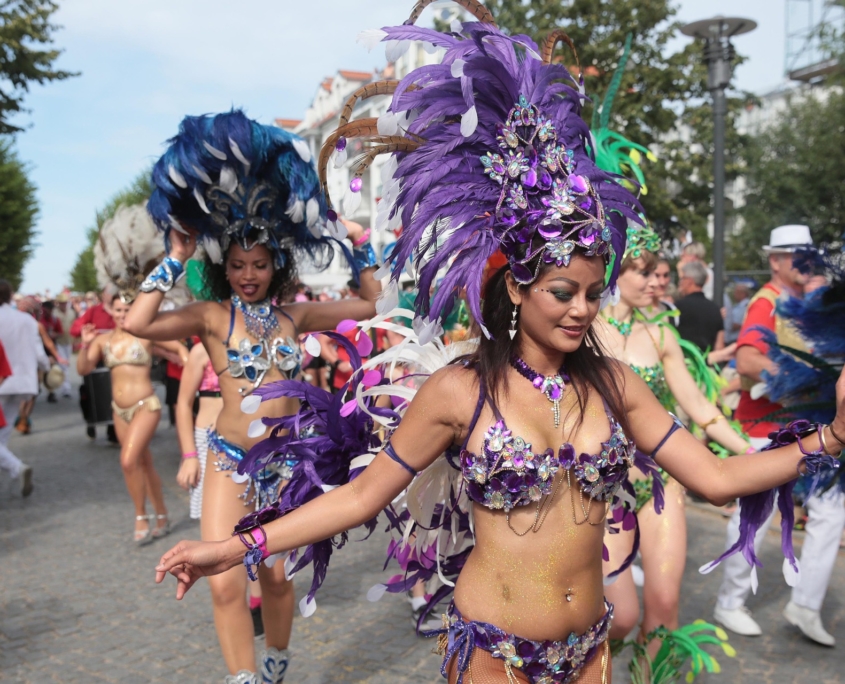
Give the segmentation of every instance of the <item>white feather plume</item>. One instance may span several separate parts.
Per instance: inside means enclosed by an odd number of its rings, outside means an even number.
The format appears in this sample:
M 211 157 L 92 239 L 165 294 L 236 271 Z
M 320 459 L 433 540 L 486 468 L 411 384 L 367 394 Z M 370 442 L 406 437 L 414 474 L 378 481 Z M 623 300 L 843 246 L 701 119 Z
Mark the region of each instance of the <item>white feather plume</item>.
M 192 164 L 192 168 L 197 177 L 199 177 L 204 182 L 209 185 L 213 184 L 210 176 L 202 169 Z
M 290 198 L 288 207 L 286 213 L 294 223 L 300 223 L 303 219 L 305 215 L 305 203 L 296 196 L 292 194 Z
M 234 193 L 238 185 L 238 181 L 237 174 L 233 168 L 227 165 L 222 167 L 220 172 L 219 183 L 220 187 L 226 192 L 230 194 Z
M 187 188 L 187 183 L 182 174 L 172 165 L 168 167 L 168 174 L 171 180 L 179 187 L 184 189 Z
M 141 283 L 148 274 L 166 255 L 163 234 L 157 228 L 146 209 L 146 203 L 119 207 L 111 218 L 104 222 L 94 247 L 94 262 L 98 283 L 102 289 L 111 284 L 116 285 L 122 296 L 134 297 Z M 183 278 L 168 292 L 162 307 L 171 309 L 187 304 L 191 298 Z
M 310 198 L 306 205 L 306 214 L 307 226 L 310 227 L 314 226 L 320 221 L 320 205 L 316 198 Z
M 227 155 L 222 151 L 216 148 L 206 141 L 203 141 L 203 144 L 206 150 L 213 156 L 218 159 L 223 161 L 227 160 Z
M 298 138 L 293 138 L 292 145 L 300 157 L 305 163 L 309 163 L 313 157 L 309 146 L 307 142 Z
M 233 139 L 229 138 L 229 142 L 230 148 L 234 156 L 243 164 L 246 174 L 249 174 L 250 169 L 251 165 L 250 163 L 243 154 L 238 145 Z
M 360 32 L 357 37 L 357 42 L 365 47 L 368 51 L 372 51 L 373 48 L 387 36 L 387 33 L 381 29 L 369 29 Z

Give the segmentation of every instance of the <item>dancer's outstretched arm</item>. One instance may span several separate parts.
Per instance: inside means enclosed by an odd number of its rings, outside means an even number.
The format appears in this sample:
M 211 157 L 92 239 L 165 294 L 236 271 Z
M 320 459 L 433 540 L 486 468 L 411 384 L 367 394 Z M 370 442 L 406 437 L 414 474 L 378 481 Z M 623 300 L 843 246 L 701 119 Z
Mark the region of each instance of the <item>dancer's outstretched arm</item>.
M 412 474 L 382 450 L 358 478 L 349 483 L 319 497 L 298 509 L 264 526 L 267 537 L 267 549 L 270 554 L 290 551 L 334 536 L 374 518 L 412 481 Z M 422 471 L 459 438 L 467 428 L 461 419 L 468 421 L 472 414 L 478 390 L 469 378 L 475 374 L 460 367 L 450 366 L 434 373 L 419 390 L 391 440 L 395 452 L 414 471 Z M 236 536 L 220 542 L 182 541 L 163 555 L 156 569 L 156 582 L 161 582 L 169 571 L 178 579 L 176 599 L 181 599 L 198 578 L 222 572 L 242 562 L 247 549 Z
M 716 505 L 722 505 L 736 498 L 775 488 L 798 477 L 798 465 L 804 455 L 797 444 L 758 453 L 719 459 L 686 430 L 676 430 L 654 455 L 657 463 L 685 486 Z M 626 404 L 628 409 L 628 417 L 635 441 L 643 452 L 652 453 L 660 444 L 672 426 L 672 419 L 660 405 L 645 383 L 628 368 L 624 366 Z M 833 436 L 845 437 L 845 368 L 836 384 L 837 412 L 831 427 L 825 428 L 825 439 L 831 453 L 845 448 L 845 444 Z M 819 449 L 821 444 L 817 433 L 802 439 L 806 451 Z

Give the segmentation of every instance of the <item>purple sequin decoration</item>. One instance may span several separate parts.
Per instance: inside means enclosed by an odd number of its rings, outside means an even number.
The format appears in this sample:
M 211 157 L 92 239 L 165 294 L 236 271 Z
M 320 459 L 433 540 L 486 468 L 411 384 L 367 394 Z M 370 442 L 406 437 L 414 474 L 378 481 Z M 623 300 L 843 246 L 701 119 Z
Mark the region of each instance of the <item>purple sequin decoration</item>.
M 572 632 L 566 640 L 533 641 L 508 633 L 493 624 L 476 621 L 465 621 L 452 601 L 445 617 L 448 625 L 441 629 L 423 633 L 428 637 L 444 635 L 448 636 L 446 651 L 443 655 L 441 673 L 448 678 L 448 669 L 454 658 L 458 669 L 457 684 L 462 684 L 475 647 L 491 653 L 492 657 L 505 661 L 511 668 L 524 672 L 531 684 L 569 684 L 578 678 L 584 665 L 598 655 L 599 648 L 607 639 L 613 615 L 613 606 L 605 602 L 606 611 L 604 616 L 584 633 L 580 635 Z

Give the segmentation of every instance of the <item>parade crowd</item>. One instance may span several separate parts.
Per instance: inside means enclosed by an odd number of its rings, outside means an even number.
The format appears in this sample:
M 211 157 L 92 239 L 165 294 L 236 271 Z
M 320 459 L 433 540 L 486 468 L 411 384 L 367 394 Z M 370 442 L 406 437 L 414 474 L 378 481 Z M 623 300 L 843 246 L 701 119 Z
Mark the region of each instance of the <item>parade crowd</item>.
M 713 644 L 730 653 L 724 629 L 751 638 L 773 627 L 758 623 L 744 603 L 757 584 L 757 550 L 771 523 L 781 516 L 785 580 L 793 589 L 782 616 L 816 645 L 836 646 L 820 615 L 845 528 L 845 495 L 837 472 L 845 434 L 845 375 L 841 374 L 843 270 L 827 246 L 814 245 L 808 225 L 773 226 L 763 253 L 769 272 L 730 280 L 724 301 L 713 302 L 714 276 L 705 245 L 688 237 L 674 244 L 651 228 L 625 166 L 610 168 L 580 117 L 579 83 L 553 57 L 559 35 L 541 46 L 500 33 L 486 8 L 467 2 L 478 21 L 452 27 L 448 35 L 407 24 L 378 32 L 381 40 L 428 40 L 444 49 L 443 65 L 420 67 L 409 88 L 392 81 L 353 94 L 352 105 L 376 92 L 393 94 L 389 120 L 352 120 L 351 104 L 319 155 L 294 134 L 250 120 L 240 110 L 185 119 L 152 171 L 152 194 L 144 204 L 120 209 L 102 227 L 94 255 L 102 292 L 20 295 L 0 279 L 0 467 L 23 497 L 38 496 L 39 473 L 26 463 L 26 435 L 39 430 L 39 394 L 48 402 L 79 401 L 88 438 L 101 429 L 117 449 L 135 521 L 125 543 L 147 546 L 171 534 L 171 511 L 149 447 L 166 408 L 182 456 L 176 482 L 190 493 L 189 516 L 199 520 L 201 541 L 183 539 L 165 552 L 155 570 L 155 582 L 175 581 L 178 600 L 200 579 L 208 582 L 227 684 L 279 684 L 286 676 L 295 607 L 293 576 L 311 565 L 314 579 L 298 610 L 313 615 L 322 581 L 353 528 L 381 535 L 393 573 L 367 595 L 398 594 L 409 602 L 410 629 L 433 640 L 450 684 L 611 682 L 614 655 L 631 646 L 637 681 L 665 681 L 667 669 L 716 672 Z M 691 501 L 716 506 L 726 518 L 725 554 L 701 570 L 723 573 L 711 623 L 679 624 L 687 546 L 685 508 Z M 354 208 L 363 173 L 379 154 L 388 155 L 377 225 L 396 221 L 393 251 L 376 255 L 370 230 L 339 215 L 326 188 L 326 165 L 346 163 L 347 137 L 364 145 L 343 208 Z M 347 261 L 351 278 L 345 288 L 313 292 L 296 266 L 322 267 L 335 258 Z M 792 551 L 792 529 L 805 532 L 799 560 Z M 256 658 L 255 634 L 265 641 Z

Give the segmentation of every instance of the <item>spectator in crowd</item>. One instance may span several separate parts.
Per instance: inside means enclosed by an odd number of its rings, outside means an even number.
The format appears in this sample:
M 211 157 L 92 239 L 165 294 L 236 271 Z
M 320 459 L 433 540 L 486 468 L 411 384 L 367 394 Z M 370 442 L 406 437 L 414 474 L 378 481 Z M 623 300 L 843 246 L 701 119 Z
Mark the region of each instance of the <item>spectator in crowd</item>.
M 106 307 L 103 302 L 111 302 L 116 292 L 111 286 L 107 286 L 102 292 L 102 303 L 98 300 L 96 294 L 92 292 L 87 293 L 84 302 L 84 311 L 73 323 L 70 330 L 72 337 L 81 337 L 83 326 L 93 324 L 98 333 L 114 329 L 115 324 L 110 312 Z M 93 440 L 96 436 L 96 430 L 90 415 L 90 399 L 88 387 L 83 383 L 80 387 L 80 406 L 87 425 L 86 431 L 89 438 Z M 118 441 L 113 424 L 109 424 L 107 428 L 108 441 L 116 445 Z
M 49 370 L 52 363 L 60 364 L 68 362 L 59 353 L 55 344 L 41 320 L 42 312 L 42 305 L 33 295 L 19 298 L 18 305 L 18 310 L 31 316 L 35 319 L 39 337 L 44 351 L 48 358 L 47 368 L 43 370 Z M 18 418 L 15 422 L 15 428 L 23 434 L 29 434 L 31 430 L 31 421 L 30 417 L 33 411 L 38 390 L 33 394 L 24 399 L 19 407 Z M 37 377 L 37 386 L 40 385 L 40 377 Z M 51 403 L 56 401 L 54 395 Z
M 20 479 L 20 491 L 23 496 L 28 496 L 32 490 L 32 468 L 18 459 L 8 448 L 8 442 L 12 432 L 11 416 L 17 415 L 22 403 L 38 394 L 38 369 L 47 370 L 50 366 L 39 335 L 38 324 L 32 316 L 15 309 L 10 305 L 12 293 L 11 285 L 6 280 L 0 280 L 0 342 L 3 346 L 11 372 L 0 386 L 0 409 L 5 417 L 6 424 L 0 428 L 0 468 L 8 473 L 14 479 Z
M 696 262 L 701 264 L 706 273 L 706 278 L 705 282 L 702 286 L 702 292 L 707 299 L 712 301 L 714 289 L 714 278 L 713 271 L 705 261 L 706 253 L 706 247 L 700 242 L 691 242 L 683 247 L 681 256 L 678 262 L 678 272 L 680 278 L 682 267 L 688 263 Z
M 671 282 L 671 269 L 669 261 L 663 256 L 658 256 L 656 265 L 652 277 L 654 281 L 654 293 L 652 303 L 649 307 L 642 308 L 641 312 L 650 320 L 662 319 L 669 311 L 668 322 L 677 327 L 678 322 L 677 311 L 673 299 L 670 295 L 670 290 L 673 286 Z
M 721 312 L 718 306 L 704 296 L 703 287 L 708 275 L 704 266 L 700 261 L 689 261 L 680 267 L 679 293 L 683 296 L 675 303 L 680 313 L 679 322 L 677 327 L 681 337 L 695 344 L 702 350 L 720 350 L 724 348 L 724 326 Z
M 76 318 L 76 313 L 70 304 L 70 298 L 66 292 L 62 292 L 55 299 L 56 305 L 55 316 L 60 322 L 62 327 L 62 331 L 58 336 L 55 341 L 58 352 L 67 361 L 62 367 L 65 374 L 65 378 L 63 383 L 59 389 L 60 396 L 68 398 L 71 397 L 71 390 L 68 361 L 71 357 L 73 349 L 73 338 L 70 331 L 73 324 Z
M 62 354 L 58 349 L 58 339 L 63 334 L 63 330 L 61 322 L 54 312 L 55 304 L 53 300 L 46 300 L 41 305 L 41 311 L 39 321 L 52 342 L 58 354 L 63 357 L 64 362 L 57 360 L 63 368 L 67 366 L 67 360 L 69 355 Z M 51 403 L 56 403 L 57 399 L 54 391 L 49 391 L 47 401 Z
M 731 344 L 737 341 L 739 334 L 749 301 L 750 289 L 747 283 L 741 281 L 736 283 L 730 295 L 731 300 L 725 308 L 724 323 L 724 338 L 726 344 Z
M 102 302 L 110 302 L 114 294 L 110 287 L 107 287 L 103 290 L 101 303 L 92 292 L 86 295 L 86 306 L 85 310 L 73 323 L 70 332 L 73 337 L 81 337 L 82 327 L 90 323 L 93 324 L 98 332 L 108 331 L 114 329 L 115 325 L 110 312 Z M 93 294 L 93 298 L 89 297 Z
M 762 327 L 774 333 L 778 344 L 805 352 L 806 345 L 796 329 L 778 314 L 777 303 L 781 297 L 803 297 L 809 278 L 793 266 L 793 253 L 800 248 L 813 247 L 808 226 L 788 225 L 772 230 L 769 244 L 763 248 L 768 256 L 771 278 L 750 300 L 739 336 L 736 361 L 743 389 L 735 416 L 741 423 L 753 446 L 758 449 L 769 443 L 768 433 L 778 430 L 789 417 L 773 421 L 771 417 L 781 412 L 782 407 L 763 395 L 753 399 L 750 390 L 763 380 L 762 372 L 776 373 L 778 367 L 767 357 L 768 347 L 760 332 Z M 800 562 L 801 574 L 784 611 L 785 620 L 796 626 L 809 638 L 822 645 L 835 646 L 835 638 L 825 630 L 820 617 L 820 610 L 838 553 L 840 540 L 845 524 L 845 495 L 838 486 L 828 492 L 810 497 L 806 502 L 808 517 Z M 744 604 L 751 590 L 751 568 L 742 555 L 738 554 L 723 561 L 724 574 L 714 614 L 715 619 L 729 629 L 742 635 L 755 637 L 763 631 Z M 738 511 L 732 517 L 727 530 L 727 549 L 739 539 L 740 520 Z M 754 545 L 757 553 L 774 515 L 777 506 L 755 536 Z

